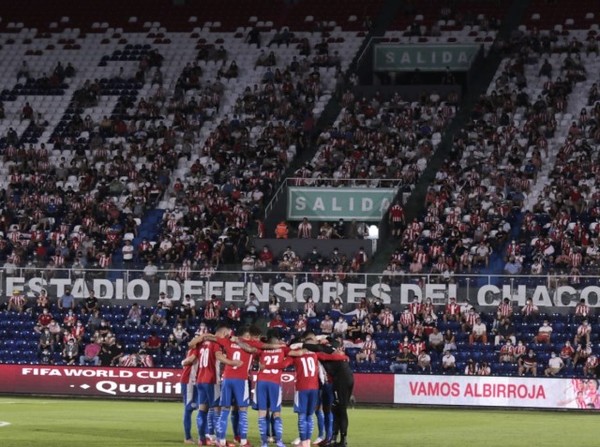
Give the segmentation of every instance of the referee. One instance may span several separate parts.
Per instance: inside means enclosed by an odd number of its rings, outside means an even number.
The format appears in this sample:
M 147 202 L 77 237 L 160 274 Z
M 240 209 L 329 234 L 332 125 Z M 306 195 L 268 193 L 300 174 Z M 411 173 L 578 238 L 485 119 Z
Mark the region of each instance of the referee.
M 353 392 L 354 382 L 353 372 L 348 362 L 323 361 L 322 364 L 328 374 L 333 378 L 334 396 L 334 401 L 332 409 L 334 420 L 333 438 L 332 447 L 347 447 L 347 435 L 349 423 L 347 409 Z M 320 352 L 333 353 L 340 344 L 335 340 L 330 340 L 331 344 L 319 344 L 315 335 L 313 332 L 308 331 L 303 334 L 303 348 L 313 352 Z

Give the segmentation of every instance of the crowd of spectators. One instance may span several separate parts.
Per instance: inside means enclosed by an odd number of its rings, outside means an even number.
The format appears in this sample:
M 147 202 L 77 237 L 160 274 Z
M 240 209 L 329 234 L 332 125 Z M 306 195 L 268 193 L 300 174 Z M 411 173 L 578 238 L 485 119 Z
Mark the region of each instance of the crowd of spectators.
M 231 114 L 225 116 L 203 142 L 199 157 L 193 160 L 186 178 L 177 178 L 173 185 L 176 206 L 174 210 L 164 213 L 162 230 L 156 245 L 170 248 L 156 252 L 157 263 L 170 264 L 188 261 L 193 270 L 216 269 L 223 265 L 243 265 L 248 251 L 249 233 L 255 229 L 257 237 L 265 237 L 261 217 L 266 201 L 272 194 L 283 173 L 295 156 L 307 145 L 315 125 L 312 111 L 316 102 L 323 93 L 324 87 L 318 67 L 311 67 L 306 59 L 298 60 L 295 56 L 289 64 L 281 65 L 272 53 L 259 53 L 257 65 L 267 66 L 260 82 L 246 87 L 234 103 Z
M 479 272 L 488 267 L 493 256 L 502 261 L 506 275 L 524 273 L 523 242 L 537 235 L 532 230 L 522 231 L 518 241 L 512 241 L 518 233 L 518 217 L 526 211 L 526 199 L 532 192 L 540 171 L 549 161 L 549 142 L 555 141 L 558 123 L 555 117 L 566 113 L 567 102 L 575 83 L 587 78 L 573 38 L 567 45 L 554 44 L 547 48 L 543 46 L 547 38 L 534 32 L 515 36 L 508 56 L 503 62 L 488 92 L 479 99 L 466 126 L 455 138 L 451 153 L 429 187 L 425 200 L 425 215 L 411 222 L 401 223 L 400 248 L 393 254 L 385 273 L 388 281 L 398 281 L 404 273 L 431 273 L 433 281 L 452 282 L 455 273 Z M 547 216 L 540 222 L 533 213 L 525 213 L 524 226 L 541 229 L 552 219 Z M 546 211 L 565 212 L 565 229 L 573 219 L 569 217 L 571 210 L 553 201 L 554 195 Z M 559 188 L 565 193 L 564 182 L 579 183 L 569 180 L 560 162 L 560 170 L 551 175 L 562 182 Z M 579 124 L 575 121 L 567 137 L 567 147 L 575 146 Z M 563 57 L 549 59 L 543 56 L 546 51 L 559 52 Z M 552 192 L 550 185 L 543 191 Z M 558 160 L 565 157 L 559 153 Z
M 520 236 L 521 256 L 526 269 L 533 275 L 545 273 L 565 275 L 562 279 L 556 281 L 578 287 L 584 282 L 581 276 L 595 272 L 598 261 L 598 232 L 599 204 L 598 185 L 595 173 L 599 170 L 595 154 L 598 143 L 598 124 L 600 116 L 600 108 L 594 95 L 597 88 L 595 84 L 590 88 L 588 105 L 583 105 L 578 118 L 574 117 L 564 142 L 559 146 L 554 165 L 550 171 L 548 181 L 537 197 L 531 211 L 525 214 Z
M 146 307 L 134 303 L 126 307 L 102 305 L 91 291 L 85 299 L 75 299 L 68 287 L 60 298 L 50 297 L 44 289 L 34 300 L 30 300 L 18 288 L 0 309 L 1 320 L 22 318 L 28 328 L 25 332 L 36 335 L 31 344 L 36 344 L 35 357 L 42 364 L 125 366 L 174 366 L 184 355 L 186 342 L 195 334 L 208 332 L 223 321 L 234 328 L 247 324 L 261 323 L 278 332 L 283 339 L 291 339 L 308 330 L 337 339 L 351 358 L 355 369 L 366 372 L 427 373 L 478 375 L 498 375 L 595 376 L 598 363 L 593 347 L 598 338 L 594 330 L 598 319 L 583 298 L 570 314 L 546 314 L 529 300 L 519 308 L 506 297 L 493 312 L 479 312 L 468 303 L 449 298 L 445 305 L 437 305 L 429 298 L 422 301 L 415 299 L 398 313 L 378 298 L 361 299 L 356 305 L 346 305 L 338 298 L 329 304 L 315 303 L 310 296 L 294 309 L 284 305 L 276 296 L 271 296 L 268 303 L 262 303 L 250 292 L 245 301 L 224 303 L 213 295 L 208 299 L 196 299 L 188 294 L 178 302 L 162 292 L 154 306 Z
M 342 95 L 341 103 L 344 108 L 333 126 L 320 134 L 317 143 L 319 147 L 313 160 L 297 170 L 295 174 L 297 185 L 321 186 L 325 185 L 336 186 L 375 185 L 370 180 L 379 180 L 376 185 L 385 187 L 399 186 L 401 191 L 410 192 L 422 172 L 440 140 L 439 136 L 455 114 L 456 102 L 451 98 L 441 98 L 439 94 L 423 95 L 420 101 L 412 102 L 405 101 L 397 94 L 387 100 L 377 94 L 370 98 L 356 98 L 352 92 L 348 90 Z

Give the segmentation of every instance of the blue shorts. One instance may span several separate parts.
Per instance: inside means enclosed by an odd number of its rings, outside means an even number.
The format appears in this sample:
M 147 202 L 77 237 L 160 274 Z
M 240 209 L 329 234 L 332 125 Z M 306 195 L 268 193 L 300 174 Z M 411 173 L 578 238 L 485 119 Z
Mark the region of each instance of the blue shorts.
M 314 414 L 319 403 L 319 390 L 303 390 L 301 391 L 296 391 L 294 399 L 294 412 L 309 415 L 309 416 Z
M 255 393 L 255 399 L 257 403 L 257 409 L 261 411 L 281 412 L 282 392 L 282 386 L 274 382 L 264 381 L 259 381 L 256 386 Z
M 197 393 L 196 386 L 192 384 L 181 383 L 181 394 L 182 392 L 184 406 L 192 409 L 197 408 Z
M 221 386 L 221 396 L 220 403 L 222 407 L 230 407 L 235 404 L 241 407 L 248 407 L 250 395 L 248 381 L 243 379 L 223 379 Z
M 329 408 L 333 405 L 334 399 L 334 395 L 333 384 L 329 383 L 321 385 L 320 402 L 321 406 Z
M 214 407 L 219 406 L 220 390 L 220 386 L 216 384 L 196 384 L 197 392 L 197 399 L 198 405 L 206 405 L 210 408 Z

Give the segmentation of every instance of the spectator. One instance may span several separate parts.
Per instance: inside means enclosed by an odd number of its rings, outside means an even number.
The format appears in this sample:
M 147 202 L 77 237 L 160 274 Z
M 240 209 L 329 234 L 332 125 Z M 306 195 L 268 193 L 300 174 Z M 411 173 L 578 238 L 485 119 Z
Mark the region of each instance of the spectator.
M 85 335 L 85 328 L 81 320 L 78 320 L 75 324 L 75 325 L 71 330 L 71 334 L 81 346 L 83 339 Z
M 74 365 L 78 357 L 78 353 L 79 349 L 75 339 L 70 337 L 65 344 L 62 351 L 62 357 L 65 364 L 70 365 Z
M 548 362 L 548 366 L 544 372 L 546 377 L 555 376 L 560 373 L 560 372 L 565 366 L 563 361 L 561 357 L 557 356 L 555 352 L 552 352 L 550 358 Z
M 599 364 L 599 361 L 597 356 L 593 354 L 592 354 L 587 357 L 587 358 L 583 368 L 583 372 L 584 376 L 589 377 L 594 377 L 594 381 L 597 376 L 597 368 Z
M 361 363 L 366 360 L 372 362 L 376 362 L 377 343 L 372 339 L 371 335 L 367 335 L 363 344 L 360 350 L 356 355 L 356 362 Z
M 158 273 L 158 269 L 151 259 L 149 260 L 148 260 L 146 265 L 143 270 L 143 275 L 145 280 L 151 282 L 152 282 L 156 281 Z
M 473 376 L 477 375 L 477 366 L 472 358 L 469 358 L 465 367 L 464 374 L 465 375 L 469 376 Z
M 82 310 L 83 314 L 91 315 L 94 311 L 98 309 L 99 307 L 98 299 L 95 296 L 94 290 L 90 290 L 88 296 L 84 301 L 83 303 Z
M 505 264 L 504 269 L 504 273 L 508 275 L 517 275 L 521 273 L 522 269 L 522 265 L 519 261 L 515 256 L 510 256 L 509 261 Z
M 97 330 L 98 330 L 101 324 L 102 319 L 100 314 L 100 310 L 96 308 L 93 312 L 89 317 L 86 325 L 86 329 L 88 333 L 93 333 Z
M 507 340 L 511 341 L 513 346 L 516 345 L 515 328 L 514 326 L 508 318 L 502 318 L 501 322 L 496 331 L 494 342 L 495 345 L 499 345 L 504 344 Z
M 518 363 L 519 365 L 518 370 L 518 375 L 523 376 L 529 372 L 533 377 L 537 376 L 537 357 L 533 349 L 529 349 L 526 355 L 519 358 Z
M 502 363 L 514 363 L 516 359 L 515 358 L 515 348 L 510 338 L 505 340 L 504 345 L 500 349 L 499 361 Z
M 156 331 L 151 331 L 150 334 L 146 340 L 145 346 L 145 350 L 150 354 L 159 355 L 162 347 L 162 341 L 158 335 Z
M 48 350 L 53 353 L 55 349 L 55 339 L 48 329 L 48 327 L 44 327 L 40 333 L 40 337 L 38 343 L 38 355 L 40 355 L 44 350 Z
M 61 310 L 67 310 L 69 309 L 74 310 L 76 306 L 75 305 L 75 299 L 73 295 L 71 294 L 71 290 L 70 286 L 65 288 L 65 293 L 59 298 L 58 303 L 58 308 Z
M 489 265 L 489 261 L 492 251 L 489 245 L 485 240 L 481 240 L 479 244 L 475 247 L 475 253 L 473 257 L 473 262 L 472 260 L 473 265 L 479 265 L 483 264 L 487 268 Z
M 576 305 L 574 314 L 574 318 L 575 322 L 581 322 L 589 317 L 590 313 L 590 309 L 585 300 L 586 299 L 581 299 L 579 303 Z
M 533 322 L 537 316 L 539 312 L 539 311 L 538 307 L 534 305 L 532 300 L 533 299 L 529 298 L 526 300 L 526 304 L 522 307 L 521 313 L 527 322 Z
M 279 334 L 281 336 L 286 332 L 290 329 L 289 328 L 288 325 L 284 322 L 280 314 L 276 313 L 277 314 L 274 314 L 271 320 L 268 325 L 268 328 L 276 330 Z
M 423 351 L 418 355 L 417 360 L 417 364 L 418 366 L 421 370 L 421 372 L 425 372 L 428 370 L 430 374 L 432 371 L 431 362 L 431 358 L 429 354 L 425 351 Z
M 435 351 L 439 353 L 443 353 L 445 343 L 444 339 L 444 335 L 440 332 L 437 327 L 434 327 L 432 332 L 428 335 L 428 345 L 430 349 Z
M 410 351 L 408 347 L 404 347 L 400 353 L 396 356 L 395 361 L 391 362 L 390 369 L 393 374 L 399 373 L 407 373 L 410 365 L 416 363 L 416 358 L 412 352 Z
M 190 294 L 185 294 L 185 295 L 181 303 L 181 304 L 186 310 L 192 318 L 196 318 L 196 307 L 195 300 L 193 300 Z
M 481 376 L 490 376 L 491 374 L 491 369 L 490 365 L 486 362 L 481 362 L 481 364 L 478 364 L 476 368 L 477 370 L 476 375 Z
M 171 356 L 175 356 L 179 354 L 183 351 L 183 346 L 177 340 L 175 335 L 172 332 L 168 337 L 166 342 L 164 345 L 163 349 L 165 356 L 169 357 Z
M 100 361 L 101 366 L 118 366 L 122 357 L 124 356 L 124 351 L 122 345 L 118 343 L 115 337 L 109 337 L 101 347 L 101 351 L 99 355 Z
M 37 333 L 41 333 L 45 328 L 46 330 L 53 319 L 52 315 L 47 308 L 44 308 L 42 312 L 38 317 L 37 319 L 37 323 L 34 329 Z
M 592 349 L 591 345 L 587 344 L 579 344 L 576 349 L 575 352 L 573 360 L 573 366 L 575 367 L 583 360 L 584 365 L 587 360 L 587 359 L 592 353 Z
M 392 311 L 387 305 L 380 314 L 379 312 L 378 319 L 383 328 L 389 333 L 393 332 L 394 328 L 394 324 L 395 318 Z
M 37 297 L 36 302 L 35 313 L 37 314 L 43 311 L 43 309 L 47 309 L 49 310 L 51 306 L 51 303 L 49 297 L 48 297 L 46 289 L 41 289 L 39 294 Z
M 470 307 L 467 312 L 462 312 L 462 316 L 461 318 L 462 322 L 461 327 L 463 332 L 467 333 L 471 331 L 476 323 L 478 319 L 480 320 L 479 314 L 476 313 L 474 308 Z
M 346 337 L 346 333 L 348 329 L 348 324 L 344 316 L 340 315 L 337 322 L 335 323 L 333 331 L 334 335 L 341 336 L 345 338 Z
M 329 314 L 324 315 L 324 319 L 320 322 L 320 326 L 321 334 L 328 335 L 334 334 L 333 333 L 334 329 L 334 323 Z
M 244 319 L 248 322 L 253 324 L 257 319 L 260 306 L 260 303 L 254 293 L 250 293 L 244 304 Z
M 7 310 L 16 312 L 23 313 L 27 308 L 27 300 L 26 296 L 22 292 L 17 289 L 13 289 L 13 293 L 9 299 L 8 304 Z
M 163 307 L 162 303 L 157 303 L 156 308 L 150 317 L 148 324 L 149 327 L 155 326 L 164 327 L 167 325 L 167 311 Z
M 132 326 L 139 327 L 141 324 L 142 314 L 142 310 L 138 304 L 139 303 L 133 303 L 128 312 L 127 317 L 125 321 L 125 326 Z
M 543 323 L 538 330 L 538 334 L 534 338 L 535 343 L 542 343 L 549 344 L 551 341 L 551 337 L 553 329 L 548 320 L 544 319 Z
M 268 306 L 269 314 L 273 315 L 278 313 L 280 308 L 280 301 L 279 299 L 276 295 L 272 294 L 269 297 L 269 301 Z
M 172 329 L 172 334 L 175 338 L 178 344 L 181 344 L 189 339 L 189 334 L 185 328 L 183 327 L 181 323 L 179 323 Z
M 231 303 L 228 307 L 226 317 L 228 321 L 231 325 L 234 328 L 238 326 L 241 321 L 241 310 L 234 304 L 236 303 Z
M 454 355 L 449 351 L 444 351 L 444 356 L 443 354 L 441 362 L 442 366 L 442 372 L 445 374 L 454 374 L 456 371 L 456 359 Z
M 578 344 L 582 343 L 587 345 L 590 344 L 590 340 L 592 328 L 587 319 L 584 319 L 577 329 L 576 334 L 574 338 L 574 345 L 578 345 Z
M 471 333 L 469 336 L 469 344 L 472 345 L 476 342 L 480 342 L 486 345 L 488 341 L 487 334 L 487 328 L 485 324 L 480 320 L 482 319 L 478 317 L 475 324 L 473 325 Z
M 213 294 L 208 302 L 205 307 L 204 312 L 204 320 L 209 321 L 217 321 L 220 317 L 221 304 L 217 297 Z
M 460 306 L 456 302 L 456 297 L 450 297 L 444 311 L 443 318 L 444 322 L 454 321 L 458 322 L 460 318 Z
M 289 234 L 288 224 L 284 221 L 281 221 L 281 222 L 277 224 L 275 231 L 275 237 L 278 239 L 287 239 Z
M 165 292 L 160 292 L 159 297 L 157 301 L 157 305 L 161 304 L 163 309 L 167 312 L 167 316 L 168 314 L 169 316 L 173 309 L 173 300 L 171 296 L 166 294 Z
M 85 346 L 84 353 L 79 358 L 79 365 L 83 366 L 91 363 L 95 366 L 100 366 L 100 359 L 99 355 L 101 350 L 101 345 L 96 342 L 96 340 L 92 340 Z
M 575 352 L 569 340 L 567 340 L 561 349 L 559 355 L 563 362 L 567 367 L 570 367 L 573 362 L 573 359 Z
M 444 334 L 444 346 L 443 350 L 446 351 L 456 351 L 457 349 L 455 337 L 454 333 L 449 329 L 448 328 Z

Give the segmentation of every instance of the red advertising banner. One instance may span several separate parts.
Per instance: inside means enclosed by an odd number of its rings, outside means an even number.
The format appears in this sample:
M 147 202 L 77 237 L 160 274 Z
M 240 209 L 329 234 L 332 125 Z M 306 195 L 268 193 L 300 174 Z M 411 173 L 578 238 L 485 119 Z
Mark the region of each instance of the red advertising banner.
M 42 365 L 0 365 L 0 394 L 67 395 L 77 396 L 164 399 L 178 399 L 180 395 L 180 385 L 181 369 L 172 369 L 116 368 Z M 394 403 L 394 376 L 390 374 L 355 374 L 355 400 L 360 403 Z M 284 373 L 282 378 L 284 391 L 283 396 L 286 401 L 293 401 L 294 383 L 294 374 Z

